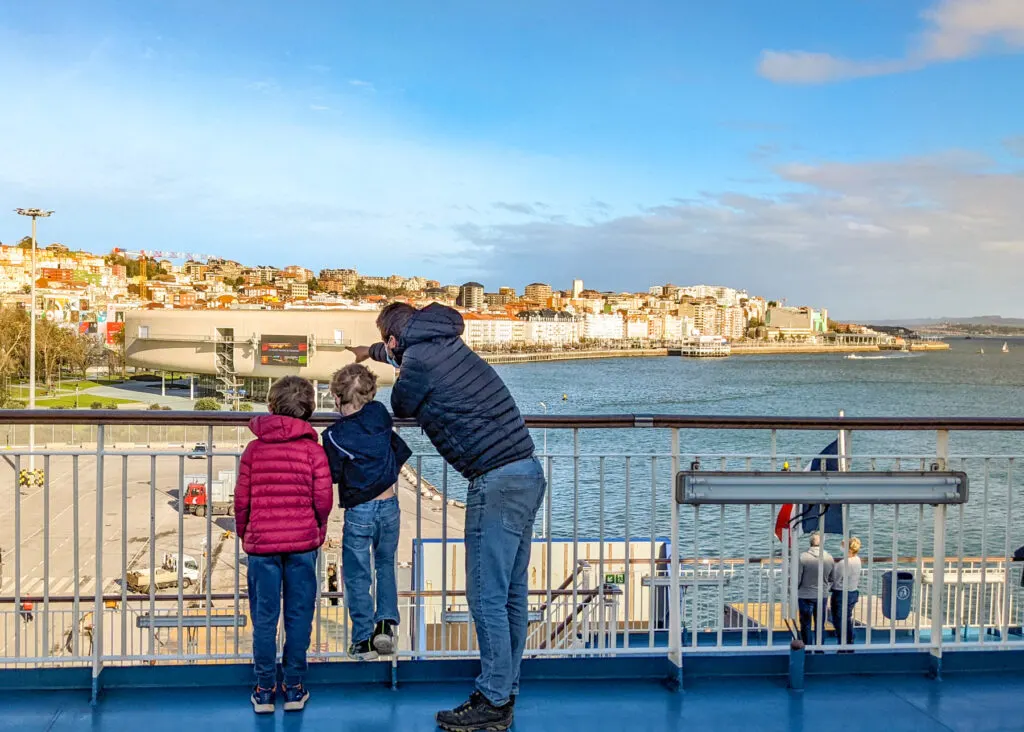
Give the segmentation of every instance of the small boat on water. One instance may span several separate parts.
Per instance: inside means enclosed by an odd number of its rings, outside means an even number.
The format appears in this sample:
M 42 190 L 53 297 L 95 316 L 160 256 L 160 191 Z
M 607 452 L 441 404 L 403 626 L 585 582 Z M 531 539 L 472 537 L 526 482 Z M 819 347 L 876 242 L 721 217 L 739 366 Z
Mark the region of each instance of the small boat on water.
M 1008 344 L 1009 343 L 1005 342 L 1004 343 L 1001 350 L 1002 353 L 1008 353 L 1009 351 Z

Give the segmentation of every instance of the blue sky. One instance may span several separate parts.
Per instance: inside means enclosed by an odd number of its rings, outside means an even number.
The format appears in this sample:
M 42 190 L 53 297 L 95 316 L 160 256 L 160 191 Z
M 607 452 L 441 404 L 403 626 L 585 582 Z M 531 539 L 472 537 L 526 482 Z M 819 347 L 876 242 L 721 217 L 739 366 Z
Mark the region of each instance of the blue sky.
M 1017 0 L 736 0 L 657 2 L 400 2 L 376 3 L 165 0 L 159 3 L 55 0 L 0 6 L 0 137 L 0 198 L 14 206 L 55 208 L 40 237 L 95 251 L 132 247 L 204 252 L 261 264 L 352 267 L 371 274 L 420 274 L 449 283 L 478 278 L 490 289 L 541 280 L 565 287 L 577 275 L 598 289 L 643 289 L 656 283 L 724 283 L 856 319 L 979 314 L 1024 315 L 1018 292 L 1024 248 L 1024 4 Z M 14 241 L 24 233 L 24 219 L 0 215 L 0 241 Z

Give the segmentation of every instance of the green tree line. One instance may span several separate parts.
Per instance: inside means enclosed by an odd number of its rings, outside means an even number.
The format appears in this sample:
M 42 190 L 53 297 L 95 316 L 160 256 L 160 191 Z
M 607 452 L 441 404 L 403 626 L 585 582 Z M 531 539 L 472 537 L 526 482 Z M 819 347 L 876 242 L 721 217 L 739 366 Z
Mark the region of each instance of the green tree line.
M 106 350 L 96 337 L 79 333 L 75 330 L 61 327 L 45 319 L 39 319 L 36 325 L 36 381 L 50 391 L 59 375 L 67 375 L 84 378 L 89 367 L 103 362 L 106 357 Z M 13 307 L 0 307 L 0 332 L 4 336 L 0 341 L 0 407 L 20 406 L 11 393 L 11 385 L 27 380 L 29 374 L 30 348 L 30 321 L 28 313 L 24 309 Z

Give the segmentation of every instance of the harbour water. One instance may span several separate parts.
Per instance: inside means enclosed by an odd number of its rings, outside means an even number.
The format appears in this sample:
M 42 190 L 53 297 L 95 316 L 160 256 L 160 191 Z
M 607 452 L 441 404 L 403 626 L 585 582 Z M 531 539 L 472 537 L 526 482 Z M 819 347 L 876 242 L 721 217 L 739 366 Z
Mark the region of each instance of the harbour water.
M 999 353 L 1003 340 L 953 340 L 950 351 L 882 354 L 869 358 L 848 359 L 842 354 L 773 356 L 702 360 L 667 358 L 541 363 L 497 367 L 525 414 L 554 414 L 645 414 L 835 416 L 842 410 L 849 416 L 963 416 L 1006 417 L 1024 415 L 1024 339 L 1009 339 L 1009 354 Z M 566 430 L 537 430 L 534 436 L 540 452 L 546 442 L 552 477 L 551 531 L 554 536 L 621 537 L 634 531 L 650 535 L 652 479 L 660 496 L 656 530 L 668 533 L 666 497 L 671 489 L 670 436 L 666 430 L 579 430 L 579 459 L 574 461 L 574 435 Z M 1003 543 L 1008 529 L 1015 548 L 1024 538 L 1006 525 L 1008 487 L 1024 480 L 1024 471 L 1014 469 L 1013 456 L 1024 456 L 1024 437 L 1011 433 L 953 433 L 951 455 L 972 457 L 953 462 L 972 477 L 972 502 L 965 508 L 962 531 L 958 513 L 951 514 L 950 527 L 970 555 Z M 768 431 L 682 431 L 681 448 L 686 464 L 699 455 L 704 468 L 726 465 L 736 469 L 769 468 L 770 437 Z M 852 434 L 851 454 L 877 458 L 874 463 L 855 457 L 854 469 L 921 468 L 924 456 L 934 456 L 935 433 L 901 432 Z M 788 458 L 797 469 L 835 438 L 834 433 L 780 432 L 777 439 L 778 463 Z M 737 548 L 747 539 L 736 515 L 726 517 L 726 543 Z M 905 511 L 899 522 L 902 541 L 917 543 L 917 518 Z M 766 549 L 770 538 L 768 509 L 756 509 L 753 521 Z M 895 517 L 880 509 L 873 522 L 876 534 L 888 538 Z M 425 459 L 424 474 L 438 485 L 444 480 L 440 459 Z M 450 469 L 446 474 L 449 495 L 463 497 L 466 484 Z M 629 468 L 630 527 L 626 525 L 626 459 L 626 452 L 633 454 Z M 856 508 L 850 518 L 854 531 L 865 530 L 866 514 Z M 417 452 L 432 452 L 420 434 L 406 434 Z M 926 525 L 922 539 L 929 541 L 931 527 Z M 720 537 L 708 536 L 717 550 Z

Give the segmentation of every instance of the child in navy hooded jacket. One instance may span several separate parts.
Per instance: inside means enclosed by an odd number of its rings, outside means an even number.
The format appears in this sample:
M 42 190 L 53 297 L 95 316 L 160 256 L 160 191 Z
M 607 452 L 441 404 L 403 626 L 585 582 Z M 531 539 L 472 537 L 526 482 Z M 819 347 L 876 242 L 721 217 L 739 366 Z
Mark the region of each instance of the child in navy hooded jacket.
M 402 465 L 411 457 L 411 450 L 394 430 L 392 418 L 384 405 L 374 400 L 376 392 L 376 376 L 364 366 L 352 363 L 335 373 L 330 384 L 341 418 L 323 433 L 323 442 L 334 482 L 338 485 L 339 504 L 344 510 L 342 572 L 346 602 L 352 622 L 352 643 L 348 650 L 350 657 L 371 661 L 379 655 L 391 655 L 395 649 L 395 630 L 400 621 L 395 573 L 395 561 L 400 531 L 400 510 L 395 489 Z M 371 596 L 371 574 L 376 574 L 376 599 Z

